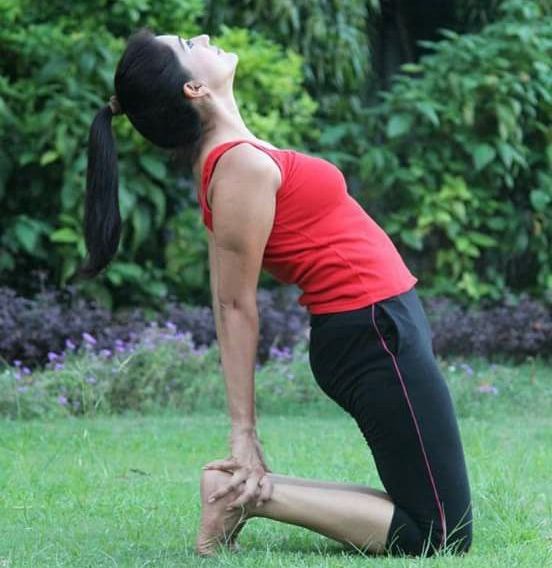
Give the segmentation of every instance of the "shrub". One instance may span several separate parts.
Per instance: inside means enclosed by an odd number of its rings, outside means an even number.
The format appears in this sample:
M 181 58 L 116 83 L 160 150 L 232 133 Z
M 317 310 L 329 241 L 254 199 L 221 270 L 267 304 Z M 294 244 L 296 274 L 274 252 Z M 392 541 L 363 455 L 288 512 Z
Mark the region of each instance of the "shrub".
M 69 353 L 62 369 L 56 369 L 50 364 L 44 369 L 31 374 L 21 374 L 20 370 L 6 369 L 0 372 L 0 416 L 12 419 L 48 418 L 63 416 L 90 416 L 129 413 L 158 413 L 167 410 L 187 414 L 195 411 L 225 413 L 227 409 L 225 386 L 219 367 L 219 353 L 216 344 L 209 348 L 195 349 L 189 334 L 182 334 L 169 327 L 150 325 L 137 343 L 124 353 L 96 353 L 89 345 L 80 354 Z M 547 412 L 550 402 L 549 367 L 535 359 L 519 367 L 487 362 L 478 358 L 442 361 L 442 371 L 451 389 L 459 416 L 483 416 L 501 409 L 531 412 Z M 337 405 L 321 392 L 308 366 L 307 343 L 302 342 L 292 354 L 275 357 L 256 370 L 256 406 L 258 416 L 265 413 L 294 414 L 303 413 L 310 409 L 341 412 Z
M 7 287 L 0 287 L 0 357 L 11 366 L 18 360 L 23 367 L 33 369 L 52 361 L 57 355 L 62 360 L 65 353 L 88 347 L 95 352 L 110 351 L 124 352 L 139 340 L 149 325 L 167 326 L 179 333 L 189 332 L 194 345 L 199 348 L 210 345 L 217 339 L 211 307 L 189 306 L 170 298 L 159 312 L 148 312 L 141 308 L 124 308 L 112 313 L 97 303 L 81 297 L 74 286 L 69 286 L 64 289 L 57 290 L 45 288 L 32 298 L 23 297 Z M 271 349 L 276 353 L 284 349 L 292 350 L 295 344 L 304 337 L 308 318 L 307 311 L 296 302 L 297 291 L 288 287 L 273 292 L 258 290 L 258 301 L 260 320 L 260 338 L 258 348 L 258 360 L 262 365 L 271 355 Z
M 162 329 L 154 323 L 146 328 L 136 342 L 121 351 L 95 350 L 92 343 L 87 343 L 78 353 L 67 352 L 63 358 L 63 364 L 51 362 L 45 368 L 34 373 L 21 373 L 19 369 L 0 372 L 0 382 L 3 388 L 0 398 L 0 414 L 14 418 L 29 418 L 41 416 L 74 415 L 89 415 L 124 412 L 129 410 L 145 412 L 158 408 L 175 406 L 184 410 L 194 410 L 196 402 L 195 390 L 203 384 L 202 379 L 211 385 L 215 384 L 214 379 L 209 380 L 208 375 L 215 373 L 218 365 L 216 349 L 196 349 L 189 333 L 180 333 L 170 326 Z M 215 404 L 215 396 L 209 396 L 210 400 Z
M 498 299 L 509 290 L 516 292 L 526 290 L 537 296 L 552 288 L 552 130 L 552 72 L 551 63 L 552 21 L 550 4 L 530 1 L 511 0 L 500 5 L 505 16 L 476 35 L 445 32 L 446 40 L 428 44 L 435 52 L 422 58 L 419 64 L 404 64 L 405 75 L 397 77 L 391 90 L 383 95 L 383 101 L 367 112 L 367 137 L 374 142 L 361 159 L 362 175 L 368 186 L 358 198 L 375 216 L 384 218 L 383 226 L 402 245 L 413 250 L 412 262 L 432 295 L 466 296 L 472 299 L 489 298 Z
M 115 349 L 117 340 L 126 344 L 136 340 L 146 325 L 146 319 L 139 309 L 123 311 L 119 316 L 113 316 L 109 311 L 95 303 L 78 296 L 72 286 L 62 290 L 43 290 L 32 299 L 20 296 L 14 291 L 5 287 L 0 287 L 0 324 L 2 331 L 0 338 L 0 354 L 6 362 L 20 361 L 24 367 L 34 368 L 46 364 L 56 354 L 60 356 L 67 351 L 77 350 L 80 346 L 90 343 L 98 351 L 105 349 Z
M 6 0 L 0 10 L 0 134 L 0 206 L 3 212 L 3 230 L 0 236 L 0 269 L 5 284 L 11 281 L 26 292 L 26 276 L 33 267 L 50 268 L 52 283 L 65 286 L 85 255 L 82 225 L 88 131 L 93 117 L 113 92 L 113 71 L 124 46 L 124 39 L 136 28 L 148 24 L 157 33 L 180 33 L 185 36 L 199 34 L 203 3 L 172 0 L 156 4 L 151 0 L 112 2 L 91 3 L 80 0 L 69 3 L 55 0 L 46 4 L 20 0 Z M 114 120 L 119 161 L 119 196 L 123 228 L 120 252 L 101 277 L 78 285 L 88 296 L 97 298 L 106 306 L 162 302 L 170 292 L 178 291 L 186 297 L 207 293 L 208 282 L 205 278 L 206 254 L 198 263 L 204 268 L 198 272 L 177 270 L 174 260 L 178 254 L 187 267 L 195 263 L 196 241 L 206 242 L 205 232 L 189 235 L 171 231 L 180 220 L 180 213 L 189 209 L 199 218 L 194 187 L 165 152 L 154 147 L 134 131 L 125 115 Z M 238 52 L 243 64 L 236 71 L 236 94 L 244 118 L 258 134 L 284 146 L 298 145 L 313 129 L 311 117 L 317 105 L 304 90 L 300 56 L 248 30 L 223 28 L 212 42 Z M 172 264 L 169 274 L 165 263 Z
M 123 413 L 129 411 L 144 413 L 170 408 L 186 412 L 201 410 L 224 410 L 227 406 L 224 382 L 221 373 L 218 346 L 195 348 L 190 332 L 178 332 L 172 324 L 162 328 L 152 321 L 143 331 L 137 341 L 123 350 L 98 350 L 89 342 L 77 353 L 69 351 L 64 355 L 62 364 L 54 360 L 33 373 L 23 372 L 21 365 L 0 371 L 0 416 L 29 419 L 34 417 Z M 256 373 L 258 387 L 259 411 L 284 409 L 291 403 L 311 402 L 320 398 L 307 364 L 306 345 L 303 341 L 295 353 L 273 353 L 273 357 L 263 368 L 258 364 Z
M 497 354 L 505 355 L 518 362 L 529 356 L 539 356 L 550 357 L 552 353 L 552 316 L 550 307 L 529 297 L 523 293 L 520 298 L 506 297 L 503 303 L 475 308 L 463 308 L 446 298 L 435 298 L 426 300 L 425 305 L 431 324 L 433 335 L 433 346 L 436 353 L 471 356 L 478 355 L 490 358 Z

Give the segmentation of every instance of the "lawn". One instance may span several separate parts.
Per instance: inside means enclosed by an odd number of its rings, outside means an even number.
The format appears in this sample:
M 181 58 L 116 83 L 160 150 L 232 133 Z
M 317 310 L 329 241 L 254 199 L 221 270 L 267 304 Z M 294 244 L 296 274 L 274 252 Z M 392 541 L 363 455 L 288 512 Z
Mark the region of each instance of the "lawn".
M 542 367 L 532 376 L 527 368 L 511 372 L 502 384 L 500 371 L 494 379 L 500 393 L 482 395 L 479 406 L 461 401 L 461 390 L 450 380 L 458 403 L 460 423 L 472 487 L 474 514 L 474 543 L 466 557 L 390 558 L 364 556 L 345 549 L 340 544 L 308 530 L 262 518 L 252 519 L 240 534 L 241 553 L 226 553 L 213 560 L 196 557 L 193 549 L 199 517 L 198 482 L 202 463 L 227 455 L 228 420 L 224 412 L 205 412 L 182 416 L 173 411 L 146 416 L 132 415 L 0 422 L 0 567 L 154 567 L 193 566 L 264 567 L 453 566 L 497 568 L 552 566 L 552 416 L 550 410 L 551 367 Z M 290 407 L 284 414 L 259 414 L 258 429 L 268 461 L 274 472 L 303 477 L 356 482 L 382 488 L 369 451 L 355 423 L 329 400 L 326 405 Z M 518 381 L 514 389 L 506 381 Z

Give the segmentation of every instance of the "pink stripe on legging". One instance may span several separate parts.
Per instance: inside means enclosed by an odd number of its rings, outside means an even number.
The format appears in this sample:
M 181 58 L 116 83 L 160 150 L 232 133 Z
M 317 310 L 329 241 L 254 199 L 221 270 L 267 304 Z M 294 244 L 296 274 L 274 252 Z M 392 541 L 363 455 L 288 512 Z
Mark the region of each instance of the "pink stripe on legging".
M 430 479 L 440 517 L 442 528 L 442 537 L 440 547 L 442 546 L 446 539 L 446 524 L 444 512 L 440 502 L 436 486 L 424 445 L 419 426 L 401 373 L 395 356 L 389 349 L 377 326 L 375 319 L 375 305 L 372 303 L 372 320 L 384 350 L 392 357 L 393 364 L 400 381 L 404 395 L 408 405 L 418 436 L 422 452 Z

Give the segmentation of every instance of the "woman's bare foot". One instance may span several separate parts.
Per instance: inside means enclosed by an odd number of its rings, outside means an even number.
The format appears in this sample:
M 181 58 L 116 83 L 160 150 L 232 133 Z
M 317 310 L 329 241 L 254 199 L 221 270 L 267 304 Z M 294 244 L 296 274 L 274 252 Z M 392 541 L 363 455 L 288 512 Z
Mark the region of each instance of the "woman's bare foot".
M 233 501 L 242 493 L 245 486 L 245 481 L 238 488 L 219 498 L 213 503 L 207 503 L 208 497 L 219 488 L 227 484 L 232 475 L 231 473 L 219 470 L 203 470 L 200 483 L 201 507 L 201 516 L 200 525 L 196 542 L 196 552 L 201 555 L 208 556 L 216 554 L 218 546 L 225 545 L 232 551 L 240 550 L 235 540 L 239 532 L 243 527 L 250 516 L 248 506 L 238 507 L 230 511 L 226 511 L 226 506 Z

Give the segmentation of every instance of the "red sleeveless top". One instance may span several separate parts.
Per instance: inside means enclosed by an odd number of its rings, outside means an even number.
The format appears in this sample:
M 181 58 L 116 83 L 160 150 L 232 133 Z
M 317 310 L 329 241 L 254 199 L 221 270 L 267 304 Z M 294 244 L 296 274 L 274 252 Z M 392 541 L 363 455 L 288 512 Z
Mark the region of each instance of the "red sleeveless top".
M 212 231 L 212 213 L 207 201 L 207 189 L 217 160 L 227 150 L 238 144 L 246 142 L 268 154 L 281 170 L 282 183 L 276 195 L 275 218 L 272 231 L 266 244 L 262 267 L 283 284 L 296 284 L 303 292 L 297 301 L 312 314 L 318 314 L 353 310 L 410 290 L 418 280 L 409 270 L 390 238 L 347 191 L 346 182 L 342 172 L 329 161 L 290 149 L 273 149 L 248 140 L 235 140 L 216 145 L 207 156 L 202 173 L 198 197 L 204 224 Z

